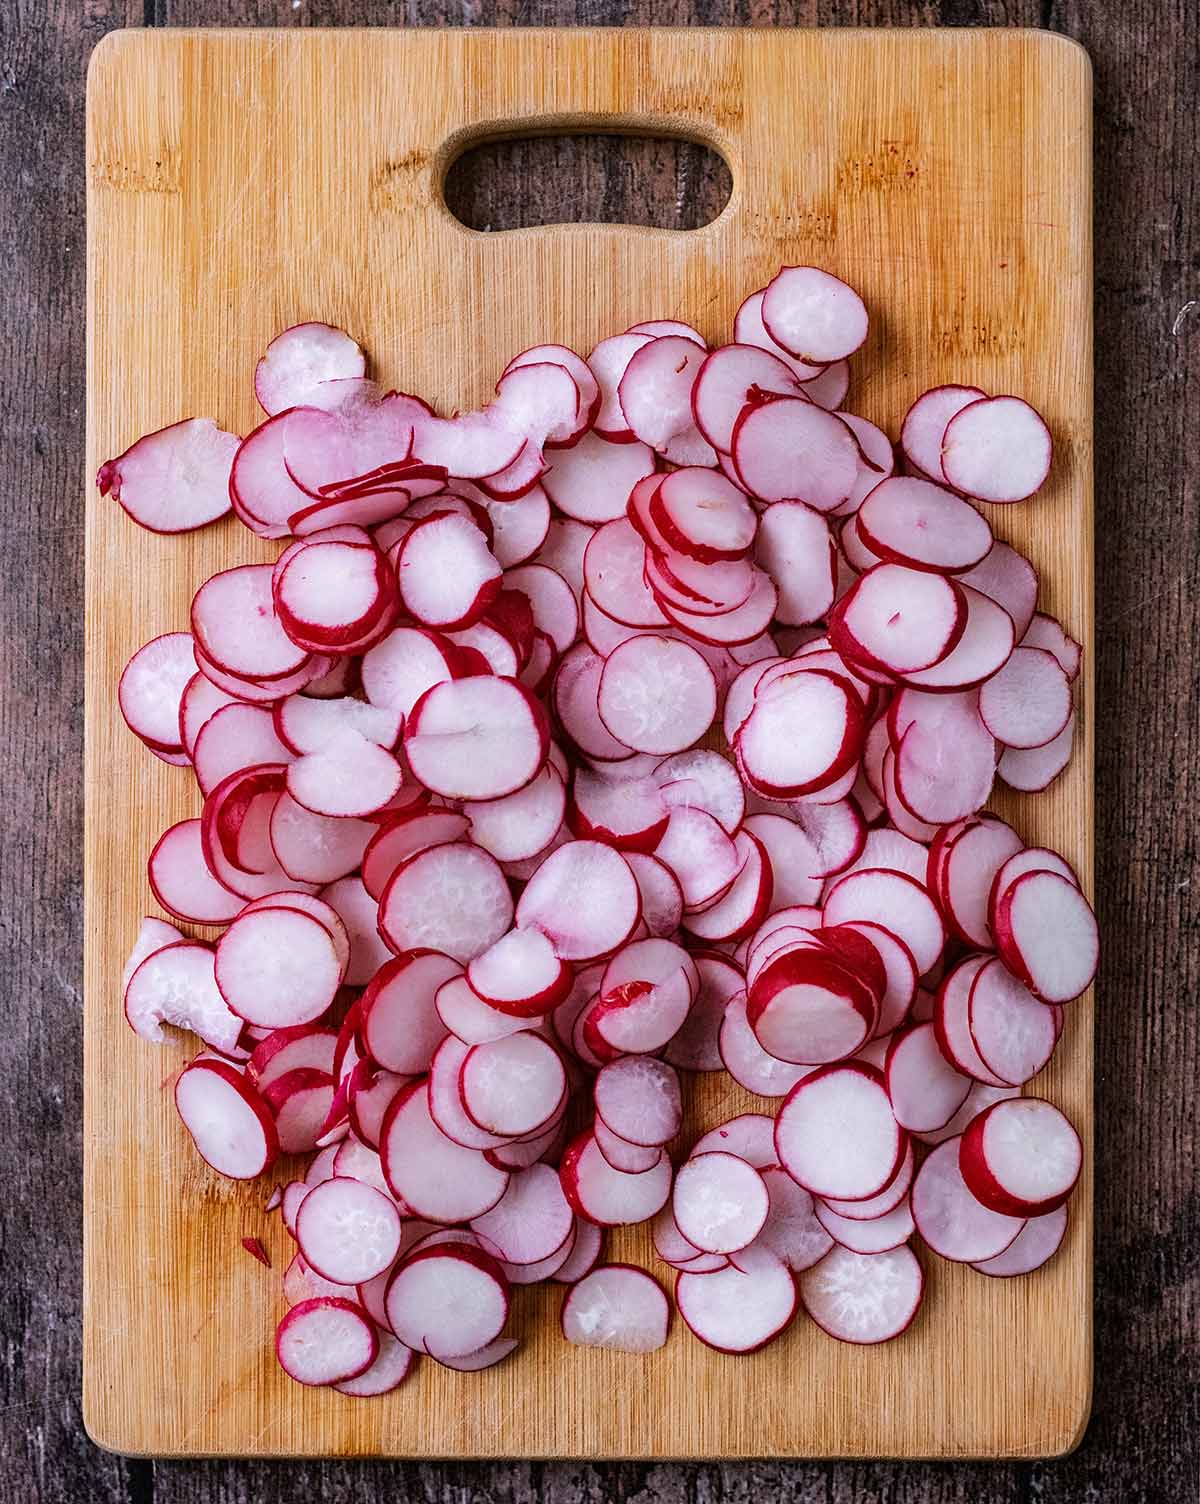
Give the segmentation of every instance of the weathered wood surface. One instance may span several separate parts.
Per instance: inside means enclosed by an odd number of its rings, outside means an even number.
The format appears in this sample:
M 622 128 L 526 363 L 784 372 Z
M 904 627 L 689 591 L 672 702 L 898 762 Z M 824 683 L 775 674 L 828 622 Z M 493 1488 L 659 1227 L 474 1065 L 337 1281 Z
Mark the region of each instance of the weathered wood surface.
M 1198 309 L 1195 183 L 1197 52 L 1185 12 L 1141 0 L 1107 16 L 1093 6 L 961 4 L 795 5 L 537 5 L 245 4 L 88 4 L 9 13 L 0 22 L 0 159 L 4 167 L 0 236 L 6 266 L 2 414 L 5 452 L 0 724 L 5 800 L 0 915 L 9 1024 L 3 1035 L 0 1125 L 8 1174 L 0 1297 L 0 1497 L 13 1500 L 268 1501 L 315 1493 L 332 1504 L 353 1499 L 763 1499 L 863 1500 L 1186 1499 L 1196 1496 L 1197 1222 L 1195 1126 L 1197 950 L 1196 507 L 1195 388 Z M 674 1467 L 147 1464 L 98 1454 L 80 1429 L 78 1324 L 80 571 L 78 489 L 82 428 L 82 80 L 87 51 L 107 28 L 133 24 L 375 24 L 600 22 L 617 19 L 676 23 L 1045 24 L 1080 37 L 1096 63 L 1097 317 L 1098 889 L 1108 947 L 1098 1006 L 1097 1329 L 1095 1421 L 1078 1454 L 1062 1463 L 945 1468 L 911 1465 Z M 547 176 L 545 156 L 504 147 L 465 193 L 481 223 L 535 222 L 573 193 L 569 173 Z M 610 170 L 604 213 L 636 219 L 624 204 L 671 203 L 719 190 L 686 154 L 664 153 L 636 177 L 633 153 Z

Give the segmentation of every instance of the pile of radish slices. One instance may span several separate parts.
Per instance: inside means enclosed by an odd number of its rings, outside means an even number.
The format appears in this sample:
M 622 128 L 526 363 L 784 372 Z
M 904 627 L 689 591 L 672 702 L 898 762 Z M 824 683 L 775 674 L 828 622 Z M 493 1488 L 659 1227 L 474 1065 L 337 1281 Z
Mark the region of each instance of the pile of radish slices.
M 992 1276 L 1027 1273 L 1062 1242 L 1082 1147 L 1061 1111 L 1021 1088 L 1041 1073 L 1097 963 L 1096 923 L 1071 866 L 983 810 L 997 775 L 1013 789 L 1044 789 L 1070 759 L 1080 647 L 1038 604 L 1034 567 L 993 534 L 987 507 L 1031 497 L 1051 467 L 1050 434 L 1020 398 L 944 386 L 916 398 L 896 452 L 881 428 L 844 410 L 850 356 L 867 335 L 867 311 L 851 287 L 815 268 L 787 268 L 738 310 L 733 343 L 712 348 L 687 324 L 651 321 L 604 340 L 585 358 L 557 343 L 525 350 L 503 371 L 487 408 L 450 417 L 371 382 L 354 340 L 320 323 L 287 329 L 259 362 L 254 387 L 267 419 L 243 440 L 197 418 L 143 438 L 101 470 L 98 484 L 148 529 L 180 533 L 233 512 L 280 556 L 219 572 L 196 589 L 189 623 L 136 651 L 118 687 L 125 721 L 158 758 L 193 769 L 203 807 L 165 832 L 149 857 L 149 884 L 162 909 L 207 938 L 146 918 L 125 972 L 124 1012 L 139 1036 L 163 1043 L 165 1024 L 197 1034 L 204 1047 L 176 1078 L 175 1105 L 200 1154 L 218 1174 L 248 1181 L 295 1154 L 270 1198 L 296 1242 L 275 1346 L 291 1377 L 360 1397 L 394 1389 L 422 1353 L 455 1370 L 485 1369 L 517 1347 L 505 1330 L 514 1285 L 563 1283 L 562 1329 L 569 1342 L 646 1353 L 666 1341 L 672 1306 L 645 1270 L 602 1260 L 605 1228 L 648 1222 L 686 1325 L 720 1351 L 752 1352 L 786 1329 L 800 1305 L 832 1337 L 873 1344 L 901 1334 L 919 1308 L 925 1279 L 911 1242 Z M 725 1071 L 766 1107 L 715 1126 L 681 1152 L 686 1074 Z

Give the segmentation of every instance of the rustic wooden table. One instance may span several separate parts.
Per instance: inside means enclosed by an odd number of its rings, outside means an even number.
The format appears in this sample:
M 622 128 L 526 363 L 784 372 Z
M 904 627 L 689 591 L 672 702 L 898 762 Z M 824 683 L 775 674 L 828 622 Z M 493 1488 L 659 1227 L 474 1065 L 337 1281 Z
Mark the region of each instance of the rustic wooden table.
M 0 1249 L 0 1502 L 16 1504 L 272 1504 L 276 1500 L 579 1501 L 947 1501 L 1187 1501 L 1199 1497 L 1200 1203 L 1197 1193 L 1200 766 L 1197 575 L 1200 565 L 1197 357 L 1200 352 L 1200 221 L 1196 169 L 1200 53 L 1183 5 L 1137 0 L 1106 6 L 1045 0 L 892 0 L 836 5 L 827 0 L 404 0 L 35 0 L 0 15 L 0 205 L 3 530 L 0 534 L 0 974 L 8 1017 L 0 1031 Z M 920 1464 L 667 1466 L 612 1465 L 158 1464 L 99 1453 L 80 1425 L 79 1288 L 82 608 L 83 104 L 87 54 L 109 28 L 137 25 L 619 24 L 1043 25 L 1079 38 L 1093 56 L 1096 79 L 1098 906 L 1107 944 L 1098 1007 L 1096 1391 L 1093 1423 L 1078 1453 L 1062 1462 L 960 1467 Z M 467 160 L 453 187 L 454 208 L 473 225 L 502 227 L 575 217 L 690 225 L 723 202 L 722 170 L 698 149 L 581 141 L 495 148 Z

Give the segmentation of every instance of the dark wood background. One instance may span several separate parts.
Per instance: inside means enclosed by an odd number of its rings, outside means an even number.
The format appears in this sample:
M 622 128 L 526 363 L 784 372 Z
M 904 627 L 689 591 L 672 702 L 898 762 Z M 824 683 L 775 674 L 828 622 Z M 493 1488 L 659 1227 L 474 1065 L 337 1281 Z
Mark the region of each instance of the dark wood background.
M 5 1504 L 264 1504 L 420 1500 L 435 1504 L 600 1504 L 754 1504 L 770 1500 L 914 1504 L 1135 1501 L 1188 1504 L 1200 1498 L 1200 1200 L 1197 1195 L 1200 762 L 1197 580 L 1200 573 L 1200 279 L 1197 15 L 1184 0 L 1091 4 L 1040 0 L 845 0 L 334 0 L 0 0 L 0 670 L 0 1500 Z M 960 1467 L 921 1464 L 668 1466 L 157 1463 L 108 1456 L 91 1445 L 80 1424 L 80 1143 L 82 469 L 84 316 L 83 121 L 86 58 L 107 29 L 143 25 L 516 25 L 558 24 L 1039 25 L 1073 35 L 1091 52 L 1096 82 L 1098 905 L 1106 946 L 1099 991 L 1096 1389 L 1093 1422 L 1079 1451 L 1066 1461 Z M 723 173 L 696 148 L 585 143 L 496 148 L 469 161 L 454 187 L 455 209 L 471 223 L 501 227 L 572 217 L 691 224 L 724 202 Z

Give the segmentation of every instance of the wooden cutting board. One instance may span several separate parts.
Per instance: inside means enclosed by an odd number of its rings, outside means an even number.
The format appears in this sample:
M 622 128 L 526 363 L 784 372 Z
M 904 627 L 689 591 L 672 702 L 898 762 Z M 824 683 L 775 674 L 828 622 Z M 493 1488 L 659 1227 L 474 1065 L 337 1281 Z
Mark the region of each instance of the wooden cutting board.
M 175 1116 L 165 1081 L 189 1053 L 182 1042 L 158 1050 L 133 1037 L 121 1017 L 118 977 L 142 912 L 153 911 L 144 860 L 161 828 L 200 809 L 191 778 L 150 758 L 123 728 L 114 701 L 119 668 L 145 638 L 185 626 L 191 593 L 215 569 L 274 554 L 232 521 L 176 540 L 143 533 L 89 483 L 98 463 L 149 429 L 198 413 L 244 433 L 258 420 L 250 383 L 255 359 L 274 332 L 299 319 L 324 318 L 355 332 L 384 382 L 459 408 L 483 402 L 509 354 L 548 337 L 581 349 L 643 317 L 677 316 L 724 341 L 738 302 L 784 263 L 817 262 L 860 287 L 873 314 L 848 405 L 896 433 L 907 403 L 926 386 L 951 379 L 1024 394 L 1046 413 L 1057 443 L 1053 475 L 1037 501 L 988 515 L 1043 571 L 1043 601 L 1086 645 L 1074 763 L 1046 796 L 995 800 L 1028 839 L 1056 845 L 1092 883 L 1092 468 L 1090 67 L 1079 47 L 1049 34 L 1014 31 L 125 32 L 109 36 L 92 59 L 88 90 L 87 824 L 86 839 L 85 1417 L 91 1437 L 111 1449 L 146 1454 L 592 1457 L 1043 1456 L 1072 1448 L 1089 1415 L 1092 1341 L 1092 1002 L 1072 1004 L 1063 1045 L 1037 1086 L 1080 1125 L 1088 1154 L 1064 1250 L 1030 1279 L 997 1282 L 927 1256 L 928 1297 L 911 1332 L 881 1349 L 840 1346 L 803 1319 L 766 1352 L 744 1359 L 713 1354 L 677 1323 L 665 1351 L 647 1359 L 570 1348 L 558 1338 L 559 1288 L 517 1295 L 512 1328 L 526 1340 L 518 1357 L 483 1375 L 459 1376 L 428 1362 L 398 1394 L 366 1403 L 292 1385 L 270 1352 L 289 1242 L 258 1186 L 240 1188 L 203 1170 Z M 715 146 L 732 167 L 733 198 L 716 222 L 693 233 L 575 224 L 491 234 L 466 231 L 445 209 L 439 186 L 454 155 L 483 137 L 551 129 L 677 133 Z M 721 1076 L 691 1089 L 692 1127 L 761 1105 Z M 650 1263 L 648 1237 L 629 1229 L 609 1239 L 610 1255 Z M 261 1234 L 277 1264 L 270 1275 L 240 1248 L 243 1234 Z

